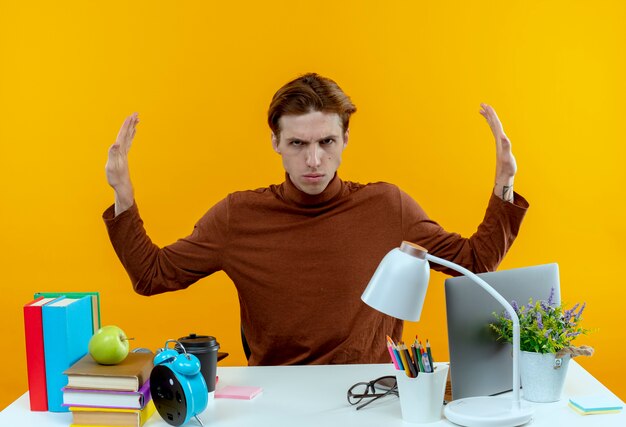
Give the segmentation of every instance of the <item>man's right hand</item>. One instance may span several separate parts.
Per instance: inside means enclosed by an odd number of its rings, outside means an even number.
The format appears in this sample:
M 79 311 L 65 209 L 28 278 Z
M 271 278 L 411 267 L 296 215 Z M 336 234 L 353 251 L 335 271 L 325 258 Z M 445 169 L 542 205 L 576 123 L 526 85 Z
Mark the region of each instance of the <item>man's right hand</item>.
M 128 163 L 128 155 L 136 130 L 136 126 L 139 122 L 138 113 L 134 113 L 126 118 L 118 134 L 116 141 L 109 149 L 107 162 L 105 167 L 107 179 L 109 184 L 115 191 L 115 215 L 118 215 L 131 207 L 134 201 L 134 192 L 130 178 Z

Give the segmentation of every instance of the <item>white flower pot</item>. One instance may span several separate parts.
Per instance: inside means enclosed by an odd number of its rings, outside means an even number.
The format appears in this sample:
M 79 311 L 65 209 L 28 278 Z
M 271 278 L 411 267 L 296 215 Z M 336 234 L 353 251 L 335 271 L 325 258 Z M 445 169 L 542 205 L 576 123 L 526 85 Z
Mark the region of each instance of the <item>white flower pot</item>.
M 544 354 L 532 352 L 521 351 L 520 367 L 521 381 L 524 399 L 533 402 L 552 402 L 560 400 L 570 358 L 569 353 L 560 359 L 555 359 L 555 353 L 549 353 Z

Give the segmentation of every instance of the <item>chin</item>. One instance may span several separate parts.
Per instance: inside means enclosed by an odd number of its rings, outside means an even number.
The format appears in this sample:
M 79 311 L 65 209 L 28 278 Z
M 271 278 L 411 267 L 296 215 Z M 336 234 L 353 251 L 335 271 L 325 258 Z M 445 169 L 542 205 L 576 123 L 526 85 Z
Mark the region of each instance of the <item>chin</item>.
M 307 194 L 313 196 L 321 194 L 323 192 L 323 188 L 306 188 L 306 187 L 300 190 Z
M 324 190 L 327 187 L 328 183 L 323 184 L 325 185 L 318 185 L 314 186 L 308 185 L 302 185 L 302 186 L 298 188 L 303 192 L 309 195 L 313 196 L 321 194 Z

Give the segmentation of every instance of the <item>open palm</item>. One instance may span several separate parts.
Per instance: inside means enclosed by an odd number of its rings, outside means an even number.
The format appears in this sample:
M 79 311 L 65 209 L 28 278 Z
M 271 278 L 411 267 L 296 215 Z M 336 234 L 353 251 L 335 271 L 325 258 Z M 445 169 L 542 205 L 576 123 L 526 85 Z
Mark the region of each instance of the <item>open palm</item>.
M 496 181 L 503 180 L 507 180 L 515 176 L 517 169 L 516 160 L 512 152 L 511 142 L 504 132 L 502 124 L 495 111 L 490 105 L 482 103 L 480 113 L 486 119 L 494 136 L 496 144 Z
M 115 189 L 124 186 L 131 186 L 128 162 L 128 153 L 132 144 L 133 139 L 136 132 L 136 127 L 139 122 L 138 113 L 134 113 L 126 118 L 118 134 L 115 143 L 109 149 L 107 162 L 105 168 L 107 178 L 109 185 Z

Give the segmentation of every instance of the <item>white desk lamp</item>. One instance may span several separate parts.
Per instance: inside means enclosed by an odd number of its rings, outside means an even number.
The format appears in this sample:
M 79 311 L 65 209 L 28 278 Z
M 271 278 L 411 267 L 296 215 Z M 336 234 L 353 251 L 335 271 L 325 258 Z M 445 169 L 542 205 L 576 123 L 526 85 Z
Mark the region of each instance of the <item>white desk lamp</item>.
M 444 413 L 447 419 L 456 424 L 475 427 L 499 427 L 518 426 L 526 423 L 532 418 L 533 412 L 531 408 L 521 404 L 520 397 L 519 355 L 520 351 L 520 333 L 518 316 L 510 304 L 486 282 L 470 271 L 456 264 L 429 254 L 426 249 L 412 243 L 404 241 L 401 246 L 390 251 L 383 259 L 371 279 L 361 298 L 367 304 L 373 308 L 388 315 L 404 320 L 419 321 L 428 284 L 430 268 L 428 260 L 442 265 L 465 275 L 478 284 L 505 307 L 513 322 L 513 398 L 484 396 L 465 398 L 452 401 L 445 406 Z

